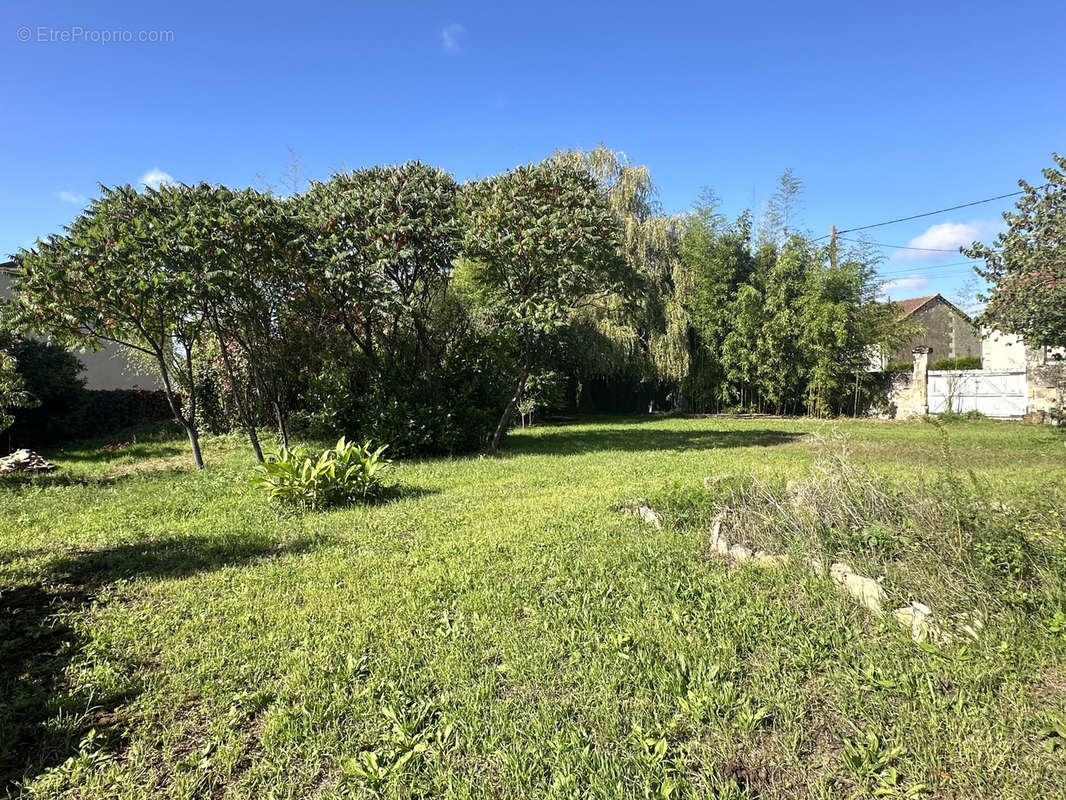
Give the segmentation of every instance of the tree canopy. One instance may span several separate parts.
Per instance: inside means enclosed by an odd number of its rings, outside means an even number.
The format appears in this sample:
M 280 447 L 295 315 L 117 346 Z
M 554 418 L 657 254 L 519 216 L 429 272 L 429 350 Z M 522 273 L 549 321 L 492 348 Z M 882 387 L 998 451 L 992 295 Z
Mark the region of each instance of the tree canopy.
M 961 251 L 970 258 L 983 259 L 985 264 L 976 271 L 991 284 L 991 291 L 980 298 L 988 303 L 979 317 L 979 322 L 1007 333 L 1018 334 L 1031 346 L 1066 347 L 1066 157 L 1053 155 L 1054 166 L 1044 169 L 1045 186 L 1033 186 L 1024 181 L 1018 182 L 1024 193 L 1015 205 L 1015 211 L 1003 213 L 1008 229 L 997 236 L 992 246 L 976 242 Z
M 514 394 L 504 410 L 489 447 L 495 450 L 521 397 L 527 378 L 547 337 L 558 332 L 575 309 L 634 284 L 635 276 L 619 253 L 618 230 L 606 198 L 586 170 L 550 160 L 540 164 L 520 166 L 501 175 L 470 184 L 463 192 L 464 235 L 463 250 L 470 262 L 480 301 L 486 306 L 493 325 L 513 335 L 517 346 L 518 368 Z
M 758 231 L 749 212 L 727 221 L 710 191 L 687 214 L 664 215 L 648 170 L 601 146 L 589 151 L 557 152 L 546 160 L 460 185 L 448 172 L 416 161 L 339 173 L 290 195 L 206 184 L 107 188 L 62 232 L 18 253 L 17 291 L 23 323 L 62 342 L 89 345 L 114 341 L 155 364 L 175 418 L 186 428 L 196 465 L 202 465 L 198 431 L 244 429 L 257 458 L 263 458 L 259 432 L 272 424 L 286 443 L 290 422 L 309 435 L 385 440 L 397 454 L 497 448 L 516 414 L 579 406 L 588 383 L 600 381 L 604 398 L 621 393 L 626 408 L 664 406 L 693 411 L 856 412 L 878 392 L 865 368 L 871 347 L 891 340 L 900 323 L 875 299 L 874 259 L 861 248 L 845 252 L 818 243 L 799 229 L 802 183 L 787 171 Z

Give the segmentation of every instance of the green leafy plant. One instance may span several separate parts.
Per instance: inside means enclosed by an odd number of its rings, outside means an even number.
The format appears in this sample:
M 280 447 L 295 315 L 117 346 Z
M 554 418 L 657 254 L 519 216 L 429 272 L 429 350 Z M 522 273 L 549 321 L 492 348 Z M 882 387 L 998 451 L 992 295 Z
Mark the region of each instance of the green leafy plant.
M 1058 714 L 1048 718 L 1046 724 L 1041 727 L 1041 736 L 1045 749 L 1049 752 L 1054 752 L 1063 749 L 1066 745 L 1066 715 Z
M 334 447 L 315 455 L 302 448 L 283 448 L 259 467 L 253 484 L 286 505 L 316 510 L 372 500 L 381 496 L 386 488 L 383 478 L 391 462 L 381 456 L 389 445 L 383 445 L 374 449 L 370 440 L 361 445 L 349 442 L 342 436 Z
M 980 356 L 961 356 L 938 359 L 929 365 L 929 369 L 934 370 L 978 370 L 982 368 L 982 360 Z M 906 365 L 909 370 L 912 365 Z
M 885 742 L 872 731 L 867 731 L 864 735 L 860 735 L 850 740 L 845 740 L 841 757 L 843 765 L 858 785 L 871 791 L 903 753 L 903 748 L 899 746 L 892 746 Z

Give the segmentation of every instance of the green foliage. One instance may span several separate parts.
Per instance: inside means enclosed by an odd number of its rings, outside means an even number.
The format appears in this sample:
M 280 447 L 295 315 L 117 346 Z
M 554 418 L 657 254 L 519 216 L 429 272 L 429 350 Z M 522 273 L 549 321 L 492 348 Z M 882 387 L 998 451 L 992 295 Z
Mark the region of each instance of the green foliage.
M 787 172 L 756 243 L 753 239 L 751 218 L 746 214 L 730 224 L 718 212 L 715 196 L 707 194 L 681 225 L 679 252 L 685 275 L 683 301 L 696 336 L 691 357 L 691 369 L 682 387 L 688 407 L 701 411 L 735 410 L 826 415 L 859 411 L 880 393 L 876 378 L 865 371 L 872 348 L 891 346 L 904 332 L 895 312 L 877 301 L 876 255 L 861 246 L 844 252 L 835 246 L 819 246 L 794 228 L 801 183 Z
M 185 222 L 183 255 L 201 277 L 187 300 L 204 322 L 198 346 L 198 365 L 210 361 L 216 405 L 228 405 L 240 426 L 245 430 L 258 460 L 263 460 L 256 429 L 266 417 L 274 417 L 286 442 L 286 421 L 292 402 L 298 367 L 306 355 L 302 340 L 292 329 L 304 327 L 299 305 L 292 302 L 303 287 L 301 269 L 306 264 L 311 235 L 294 202 L 261 192 L 201 184 L 182 191 Z M 204 379 L 193 372 L 182 379 L 183 392 L 189 401 L 197 399 L 191 383 Z
M 658 199 L 658 191 L 646 167 L 632 164 L 624 153 L 614 152 L 601 145 L 589 151 L 573 150 L 555 153 L 552 162 L 588 171 L 606 198 L 619 233 L 618 251 L 641 284 L 638 293 L 612 293 L 598 303 L 578 310 L 572 317 L 568 331 L 567 366 L 580 381 L 595 377 L 624 376 L 632 380 L 667 383 L 676 387 L 687 373 L 689 356 L 688 317 L 680 303 L 678 282 L 683 279 L 677 254 L 678 217 L 663 215 Z
M 10 434 L 12 441 L 20 446 L 38 446 L 76 439 L 84 433 L 91 419 L 87 406 L 88 398 L 83 379 L 79 375 L 82 369 L 81 361 L 67 348 L 30 338 L 15 337 L 11 351 L 14 356 L 26 391 L 34 400 L 33 404 L 16 412 Z
M 936 420 L 940 422 L 953 423 L 953 422 L 974 421 L 987 419 L 986 415 L 975 409 L 964 412 L 959 412 L 948 410 L 941 412 L 936 415 Z
M 317 371 L 306 376 L 308 386 L 304 410 L 294 416 L 294 429 L 317 438 L 329 438 L 339 432 L 351 438 L 387 441 L 394 456 L 465 453 L 484 447 L 494 431 L 499 414 L 510 396 L 511 351 L 491 333 L 481 337 L 467 336 L 455 344 L 446 361 L 427 365 L 425 377 L 432 388 L 428 390 L 391 372 L 367 373 L 341 359 L 324 360 Z
M 18 370 L 18 366 L 14 356 L 0 349 L 0 432 L 7 430 L 15 420 L 13 411 L 33 406 L 33 397 L 27 390 L 23 379 Z
M 314 309 L 334 317 L 369 362 L 376 366 L 383 363 L 418 370 L 424 358 L 437 358 L 448 343 L 441 330 L 430 331 L 431 320 L 444 293 L 458 248 L 459 226 L 456 203 L 459 189 L 452 176 L 440 169 L 413 161 L 397 166 L 377 167 L 337 174 L 325 183 L 315 183 L 299 201 L 305 215 L 319 232 L 313 244 L 314 256 L 305 280 Z
M 264 513 L 267 498 L 247 483 L 248 459 L 236 437 L 205 439 L 210 468 L 202 473 L 186 468 L 180 440 L 156 439 L 110 454 L 94 443 L 47 453 L 62 468 L 54 474 L 0 482 L 0 582 L 5 612 L 0 620 L 0 792 L 30 798 L 268 797 L 279 792 L 293 796 L 528 798 L 776 798 L 899 797 L 922 783 L 930 797 L 1038 799 L 1066 783 L 1061 701 L 1066 635 L 1047 629 L 1064 597 L 1027 619 L 1010 608 L 990 613 L 980 642 L 918 646 L 890 619 L 878 621 L 800 565 L 774 570 L 722 564 L 709 553 L 707 524 L 655 527 L 616 510 L 622 502 L 676 483 L 702 492 L 705 477 L 731 474 L 784 489 L 807 478 L 818 421 L 641 417 L 514 430 L 498 458 L 413 459 L 395 463 L 388 479 L 413 488 L 392 502 L 306 515 Z M 986 423 L 955 427 L 950 434 L 959 457 L 1032 537 L 1054 541 L 1065 531 L 1048 510 L 1062 514 L 1061 441 L 1050 427 Z M 922 493 L 937 459 L 931 427 L 844 420 L 854 461 L 908 491 Z M 952 584 L 970 565 L 950 554 L 941 561 L 937 585 Z M 933 549 L 953 550 L 953 537 L 930 538 Z M 846 742 L 865 750 L 845 765 Z M 878 760 L 901 744 L 906 749 L 885 766 Z
M 566 378 L 560 373 L 553 370 L 533 372 L 528 378 L 523 389 L 521 398 L 518 404 L 518 409 L 521 415 L 523 426 L 532 423 L 533 418 L 536 413 L 547 410 L 560 410 L 565 402 Z
M 460 202 L 463 216 L 463 249 L 487 326 L 515 338 L 518 366 L 513 397 L 504 410 L 489 448 L 496 449 L 521 397 L 529 373 L 545 347 L 577 309 L 614 294 L 625 294 L 638 283 L 637 275 L 619 254 L 618 224 L 601 189 L 586 170 L 550 161 L 521 167 L 465 186 Z
M 282 449 L 258 467 L 254 485 L 285 505 L 312 510 L 319 510 L 372 500 L 381 496 L 385 490 L 384 475 L 391 463 L 381 456 L 389 445 L 382 445 L 374 450 L 370 440 L 361 445 L 347 441 L 342 437 L 335 446 L 316 455 L 300 447 Z
M 990 294 L 980 297 L 987 303 L 977 322 L 1008 333 L 1021 335 L 1029 347 L 1066 347 L 1066 157 L 1054 154 L 1054 166 L 1042 170 L 1046 185 L 1035 187 L 1023 181 L 1018 182 L 1024 193 L 1015 204 L 1015 211 L 1003 213 L 1008 230 L 999 234 L 991 246 L 976 242 L 962 251 L 968 258 L 983 259 L 986 264 L 976 270 L 991 286 Z
M 980 356 L 963 356 L 956 358 L 945 358 L 936 360 L 929 365 L 930 370 L 980 370 L 982 367 L 982 360 Z M 912 365 L 907 365 L 908 370 L 912 368 Z
M 575 307 L 624 288 L 634 277 L 618 254 L 617 225 L 602 192 L 586 171 L 549 162 L 523 166 L 466 186 L 461 203 L 464 216 L 463 252 L 470 261 L 495 324 L 516 334 L 523 357 L 528 360 L 545 334 L 557 332 Z
M 16 254 L 15 294 L 20 304 L 22 320 L 33 330 L 48 333 L 60 341 L 94 346 L 101 341 L 113 341 L 154 360 L 175 416 L 186 428 L 196 465 L 203 466 L 195 423 L 195 394 L 183 409 L 175 397 L 175 375 L 180 374 L 192 385 L 195 347 L 206 322 L 198 302 L 208 265 L 203 262 L 197 216 L 190 209 L 193 197 L 188 187 L 166 186 L 139 192 L 129 186 L 114 188 L 101 187 L 101 195 L 60 234 Z
M 898 785 L 899 777 L 893 766 L 904 754 L 904 748 L 899 745 L 889 745 L 869 729 L 864 735 L 860 735 L 845 741 L 841 759 L 843 765 L 856 784 L 876 797 L 894 796 L 899 797 L 914 797 L 924 792 L 925 786 L 921 784 L 912 785 L 905 793 Z
M 588 152 L 572 151 L 461 186 L 446 172 L 416 161 L 337 174 L 290 197 L 204 184 L 153 189 L 107 188 L 64 232 L 17 254 L 16 291 L 24 323 L 65 343 L 117 342 L 157 368 L 173 414 L 185 428 L 199 466 L 199 430 L 220 433 L 243 427 L 260 461 L 259 429 L 274 425 L 285 445 L 292 414 L 303 431 L 389 441 L 397 454 L 440 453 L 498 446 L 514 414 L 567 404 L 558 387 L 575 386 L 574 406 L 596 385 L 622 407 L 830 414 L 857 413 L 882 390 L 865 368 L 871 347 L 892 342 L 905 328 L 886 305 L 874 302 L 873 259 L 863 248 L 841 253 L 797 232 L 801 182 L 787 172 L 758 234 L 748 213 L 727 224 L 709 193 L 686 218 L 663 216 L 648 170 L 601 146 Z
M 138 390 L 86 390 L 79 358 L 68 349 L 57 344 L 23 336 L 9 323 L 0 332 L 0 353 L 14 369 L 9 385 L 18 387 L 14 402 L 5 406 L 12 412 L 6 437 L 13 447 L 43 447 L 107 434 L 123 429 L 173 418 L 164 393 Z

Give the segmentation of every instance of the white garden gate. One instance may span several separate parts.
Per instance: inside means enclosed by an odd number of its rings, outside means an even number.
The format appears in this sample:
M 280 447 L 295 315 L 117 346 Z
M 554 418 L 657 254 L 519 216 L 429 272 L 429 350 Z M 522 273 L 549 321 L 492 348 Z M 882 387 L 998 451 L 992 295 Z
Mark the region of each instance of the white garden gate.
M 976 410 L 989 417 L 1005 419 L 1022 417 L 1027 411 L 1027 392 L 1026 373 L 1022 371 L 938 370 L 928 372 L 928 407 L 930 415 L 950 410 L 961 413 Z

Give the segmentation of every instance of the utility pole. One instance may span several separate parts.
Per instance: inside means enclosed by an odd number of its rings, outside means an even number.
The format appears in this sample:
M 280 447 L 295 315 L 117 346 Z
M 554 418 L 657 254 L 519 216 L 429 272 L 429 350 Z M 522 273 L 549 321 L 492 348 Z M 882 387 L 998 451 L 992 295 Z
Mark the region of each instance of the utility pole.
M 837 263 L 837 237 L 835 225 L 831 225 L 830 236 L 830 255 L 831 265 L 833 269 L 836 269 Z

